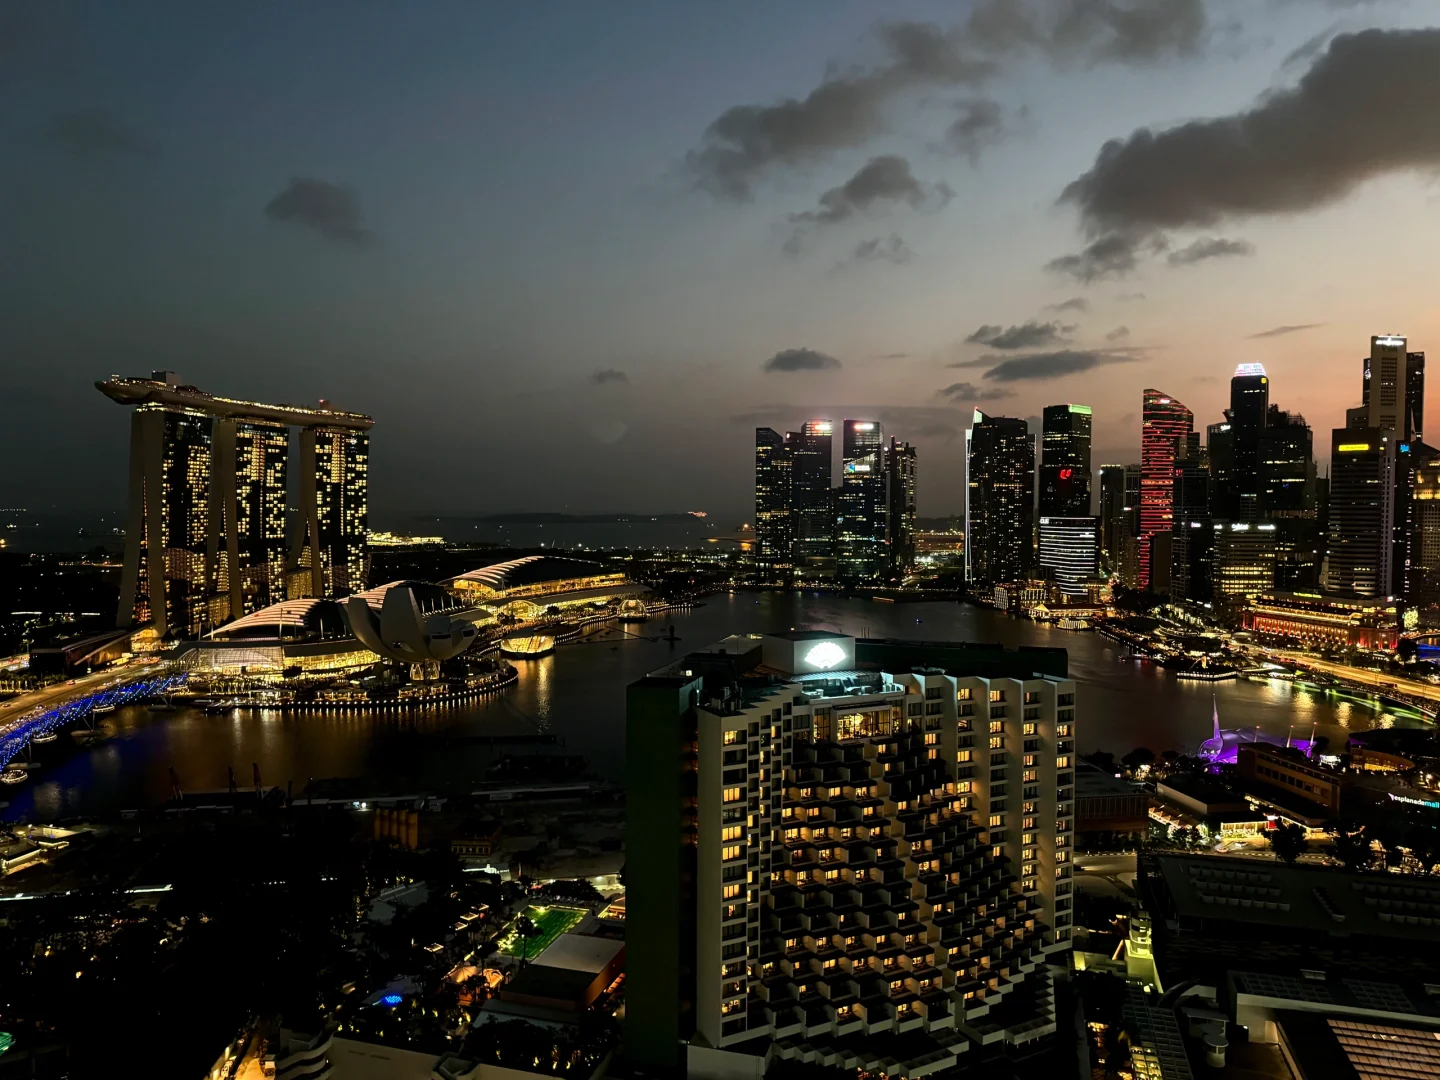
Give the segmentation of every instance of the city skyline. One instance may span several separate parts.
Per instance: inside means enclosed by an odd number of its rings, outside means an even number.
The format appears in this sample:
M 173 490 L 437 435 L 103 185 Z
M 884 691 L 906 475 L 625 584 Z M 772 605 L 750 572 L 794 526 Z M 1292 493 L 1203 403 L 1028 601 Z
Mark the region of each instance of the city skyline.
M 429 17 L 317 4 L 283 23 L 252 11 L 206 19 L 182 9 L 144 31 L 107 9 L 23 9 L 5 63 L 0 130 L 10 141 L 0 185 L 27 213 L 7 230 L 24 261 L 0 277 L 13 370 L 0 445 L 15 460 L 41 437 L 36 418 L 65 410 L 77 431 L 5 487 L 8 505 L 119 510 L 124 467 L 107 452 L 122 430 L 85 389 L 108 372 L 175 367 L 200 384 L 263 400 L 333 397 L 341 406 L 388 417 L 372 481 L 375 505 L 397 515 L 453 507 L 467 458 L 513 456 L 543 407 L 552 424 L 521 469 L 498 468 L 462 512 L 662 510 L 693 504 L 736 515 L 748 502 L 743 431 L 793 415 L 868 415 L 919 447 L 921 514 L 960 512 L 964 424 L 973 406 L 1028 418 L 1059 401 L 1093 406 L 1095 461 L 1137 460 L 1135 386 L 1163 386 L 1203 418 L 1218 417 L 1235 363 L 1263 363 L 1293 409 L 1323 433 L 1353 402 L 1354 342 L 1373 333 L 1400 332 L 1422 350 L 1440 326 L 1421 289 L 1433 272 L 1423 234 L 1432 195 L 1414 175 L 1431 161 L 1426 111 L 1440 38 L 1419 4 L 1255 4 L 1158 4 L 1148 38 L 1082 20 L 1060 35 L 1051 3 L 1020 4 L 1035 33 L 1007 38 L 970 20 L 990 5 L 904 4 L 881 26 L 869 6 L 740 10 L 726 17 L 649 5 L 543 21 L 534 12 L 437 6 Z M 1236 189 L 1221 193 L 1172 172 L 1199 143 L 1227 156 Z M 1301 135 L 1237 146 L 1233 134 L 1322 130 L 1351 145 L 1340 166 L 1321 165 Z M 1122 196 L 1139 177 L 1156 199 L 1129 206 Z M 438 431 L 449 449 L 438 469 L 431 447 Z M 555 479 L 546 491 L 527 481 L 538 469 Z M 1251 189 L 1263 167 L 1276 187 Z

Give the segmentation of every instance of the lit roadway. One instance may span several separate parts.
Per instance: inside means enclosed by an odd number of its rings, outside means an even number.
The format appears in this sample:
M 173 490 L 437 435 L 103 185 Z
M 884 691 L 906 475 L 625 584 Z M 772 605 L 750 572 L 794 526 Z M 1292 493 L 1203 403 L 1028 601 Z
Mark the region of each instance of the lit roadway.
M 83 696 L 101 689 L 108 683 L 136 674 L 135 665 L 120 669 L 107 669 L 24 693 L 0 703 L 0 733 L 15 721 L 37 709 L 58 706 L 71 698 Z
M 1304 654 L 1273 650 L 1267 650 L 1266 655 L 1282 660 L 1298 667 L 1316 670 L 1356 683 L 1382 690 L 1396 690 L 1427 701 L 1440 702 L 1440 686 L 1315 658 Z

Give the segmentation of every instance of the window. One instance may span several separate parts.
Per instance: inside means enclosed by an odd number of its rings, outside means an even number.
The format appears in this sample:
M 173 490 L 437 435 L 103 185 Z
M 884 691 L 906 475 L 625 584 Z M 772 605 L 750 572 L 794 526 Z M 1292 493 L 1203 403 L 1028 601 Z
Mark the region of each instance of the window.
M 1002 827 L 1005 823 L 1003 814 L 991 814 L 989 817 L 989 827 Z
M 973 755 L 971 750 L 960 750 L 957 754 L 957 762 L 962 764 L 971 762 Z
M 724 788 L 722 799 L 723 802 L 730 803 L 743 801 L 743 789 L 739 787 Z
M 1062 738 L 1070 737 L 1071 733 L 1071 724 L 1057 724 L 1056 733 L 1057 737 Z
M 1003 749 L 1005 743 L 1005 739 L 1003 735 L 992 735 L 989 740 L 989 746 L 991 750 Z
M 1027 736 L 1035 736 L 1037 733 L 1037 725 L 1033 722 L 1026 722 L 1023 725 L 1022 735 Z
M 724 746 L 731 746 L 744 743 L 745 735 L 743 731 L 724 731 L 722 741 Z
M 1024 694 L 1024 704 L 1034 704 L 1040 702 L 1042 694 L 1038 691 L 1026 691 Z
M 1028 784 L 1038 782 L 1038 770 L 1034 769 L 1025 769 L 1022 775 L 1022 783 Z
M 741 839 L 743 835 L 743 827 L 738 825 L 733 825 L 722 828 L 722 842 L 735 841 Z
M 940 700 L 943 693 L 943 688 L 939 687 L 927 687 L 925 691 L 925 696 L 927 700 Z
M 922 703 L 918 702 L 908 704 L 907 712 L 909 716 L 919 716 L 923 714 L 924 709 Z
M 989 691 L 989 702 L 1005 702 L 1005 690 L 992 690 Z
M 972 701 L 972 689 L 967 687 L 957 688 L 957 701 Z
M 1005 726 L 1003 720 L 992 720 L 989 726 L 990 733 L 1003 733 Z
M 1032 832 L 1024 832 L 1022 835 L 1022 844 L 1027 845 L 1034 845 L 1036 842 L 1036 833 Z
M 1027 829 L 1035 829 L 1037 826 L 1037 819 L 1034 817 L 1025 817 L 1022 823 L 1022 828 Z
M 739 859 L 743 857 L 743 845 L 736 844 L 725 846 L 722 850 L 722 861 L 729 861 Z
M 1061 755 L 1056 758 L 1056 769 L 1065 769 L 1071 767 L 1071 759 L 1069 755 Z
M 723 899 L 728 900 L 734 899 L 742 895 L 743 891 L 743 886 L 740 882 L 724 885 L 723 892 Z

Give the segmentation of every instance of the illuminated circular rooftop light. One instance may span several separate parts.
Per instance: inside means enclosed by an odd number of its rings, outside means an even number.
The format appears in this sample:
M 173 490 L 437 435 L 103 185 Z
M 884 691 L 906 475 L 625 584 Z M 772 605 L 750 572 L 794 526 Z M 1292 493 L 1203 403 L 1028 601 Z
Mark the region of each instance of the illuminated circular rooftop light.
M 811 648 L 805 656 L 805 662 L 821 669 L 826 669 L 834 667 L 845 659 L 845 651 L 841 646 L 832 641 L 822 641 Z

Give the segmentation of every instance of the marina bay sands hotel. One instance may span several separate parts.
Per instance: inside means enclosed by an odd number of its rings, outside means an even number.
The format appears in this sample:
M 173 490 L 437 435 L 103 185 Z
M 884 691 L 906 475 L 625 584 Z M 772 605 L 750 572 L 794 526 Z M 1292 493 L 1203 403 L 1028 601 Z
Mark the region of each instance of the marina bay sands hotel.
M 367 516 L 369 416 L 335 410 L 323 401 L 314 407 L 274 405 L 218 397 L 179 382 L 174 372 L 156 371 L 148 378 L 112 377 L 95 385 L 112 400 L 135 409 L 132 417 L 126 543 L 117 625 L 151 632 L 156 639 L 198 637 L 208 629 L 286 599 L 342 597 L 367 587 Z M 299 511 L 292 532 L 287 526 L 291 428 L 299 428 Z

